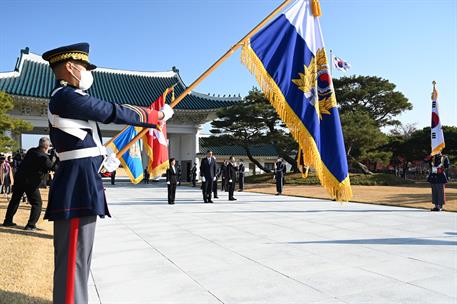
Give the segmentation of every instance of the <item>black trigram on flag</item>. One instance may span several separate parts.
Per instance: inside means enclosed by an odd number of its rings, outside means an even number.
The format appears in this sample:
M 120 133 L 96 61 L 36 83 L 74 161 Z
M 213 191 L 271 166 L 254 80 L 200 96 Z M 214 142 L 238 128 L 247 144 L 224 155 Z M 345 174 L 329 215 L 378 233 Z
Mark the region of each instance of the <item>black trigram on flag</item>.
M 436 101 L 432 101 L 432 108 L 436 108 Z
M 434 132 L 433 131 L 431 135 L 432 139 L 436 139 L 436 133 Z

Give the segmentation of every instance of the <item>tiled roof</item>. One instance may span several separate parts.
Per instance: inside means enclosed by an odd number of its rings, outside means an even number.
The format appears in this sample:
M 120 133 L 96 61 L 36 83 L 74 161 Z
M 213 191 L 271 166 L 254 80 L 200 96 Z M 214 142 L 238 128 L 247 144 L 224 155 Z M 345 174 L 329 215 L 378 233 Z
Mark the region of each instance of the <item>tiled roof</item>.
M 231 146 L 227 145 L 228 146 L 209 146 L 205 138 L 200 138 L 200 154 L 206 154 L 206 150 L 212 150 L 215 156 L 221 155 L 228 156 L 232 155 L 237 156 L 246 156 L 245 150 L 240 146 L 235 145 Z M 274 145 L 253 145 L 249 147 L 253 157 L 275 157 L 278 155 L 278 151 Z
M 175 92 L 176 97 L 187 88 L 182 81 L 177 70 L 162 72 L 148 72 L 126 71 L 103 68 L 99 68 L 93 71 L 94 79 L 94 84 L 89 90 L 89 94 L 101 99 L 122 104 L 126 103 L 143 106 L 148 106 L 162 94 L 165 89 L 176 83 Z M 55 84 L 55 77 L 47 62 L 38 55 L 31 53 L 26 47 L 20 54 L 14 72 L 0 72 L 0 90 L 12 95 L 49 99 L 49 95 Z M 176 109 L 187 110 L 211 110 L 231 106 L 241 101 L 241 97 L 218 97 L 192 92 L 179 103 Z

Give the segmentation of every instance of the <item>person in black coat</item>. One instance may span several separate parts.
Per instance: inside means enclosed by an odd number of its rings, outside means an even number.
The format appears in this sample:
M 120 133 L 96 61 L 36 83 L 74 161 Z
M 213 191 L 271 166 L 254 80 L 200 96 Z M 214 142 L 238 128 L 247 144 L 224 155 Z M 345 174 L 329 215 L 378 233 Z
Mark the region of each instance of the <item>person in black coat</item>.
M 276 163 L 275 162 L 275 167 L 274 178 L 276 182 L 277 195 L 283 194 L 282 193 L 285 181 L 286 167 L 281 158 L 279 156 Z
M 431 211 L 441 211 L 445 202 L 445 185 L 448 181 L 445 170 L 449 168 L 450 164 L 448 157 L 440 153 L 433 156 L 428 156 L 427 160 L 430 166 L 430 173 L 427 180 L 431 185 L 432 191 L 432 201 L 435 206 Z
M 228 162 L 226 159 L 221 167 L 221 190 L 227 192 L 228 192 L 227 177 L 227 168 Z
M 218 179 L 221 177 L 222 173 L 222 166 L 216 169 L 216 177 L 213 183 L 212 188 L 213 192 L 213 196 L 214 198 L 218 198 Z M 216 166 L 217 168 L 217 163 Z
M 143 183 L 145 184 L 149 184 L 150 174 L 147 168 L 145 168 L 143 174 L 144 178 L 143 179 Z
M 211 199 L 212 191 L 212 185 L 216 178 L 216 161 L 213 155 L 213 151 L 208 150 L 206 157 L 201 160 L 200 170 L 200 174 L 202 181 L 202 190 L 204 203 L 214 203 Z
M 178 182 L 177 175 L 177 170 L 175 166 L 176 162 L 174 158 L 171 158 L 169 162 L 170 165 L 166 172 L 166 179 L 168 191 L 168 204 L 174 204 L 175 202 L 175 198 L 177 183 Z
M 111 185 L 115 185 L 116 170 L 114 170 L 110 175 Z
M 197 165 L 195 162 L 192 168 L 191 168 L 192 184 L 193 187 L 196 187 L 197 177 Z
M 30 216 L 27 224 L 25 227 L 26 230 L 36 230 L 36 224 L 41 214 L 42 206 L 42 201 L 40 193 L 38 189 L 44 177 L 47 175 L 48 171 L 53 169 L 53 163 L 47 153 L 50 146 L 50 141 L 48 137 L 44 137 L 39 140 L 39 146 L 34 148 L 29 149 L 17 170 L 14 176 L 15 183 L 13 186 L 13 192 L 12 197 L 9 203 L 3 224 L 3 226 L 10 227 L 17 225 L 12 221 L 16 213 L 23 195 L 25 193 L 31 206 Z
M 234 198 L 234 193 L 236 180 L 237 166 L 235 162 L 235 157 L 231 156 L 228 163 L 227 168 L 228 191 L 229 200 L 234 201 L 232 200 L 236 200 L 236 198 Z
M 241 193 L 244 189 L 244 183 L 245 171 L 245 167 L 243 162 L 244 161 L 240 159 L 240 162 L 238 168 L 238 174 L 239 190 Z

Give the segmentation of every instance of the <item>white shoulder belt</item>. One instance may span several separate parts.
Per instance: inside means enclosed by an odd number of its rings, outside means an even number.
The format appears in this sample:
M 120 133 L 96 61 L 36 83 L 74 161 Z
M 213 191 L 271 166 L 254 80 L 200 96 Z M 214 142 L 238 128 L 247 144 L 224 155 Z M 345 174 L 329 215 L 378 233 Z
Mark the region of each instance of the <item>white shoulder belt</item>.
M 97 125 L 95 121 L 89 121 L 65 118 L 52 114 L 48 107 L 48 119 L 50 123 L 53 127 L 61 130 L 66 133 L 74 136 L 80 139 L 80 140 L 84 140 L 88 133 L 85 129 L 92 129 L 92 136 L 96 145 L 96 147 L 85 148 L 57 153 L 60 161 L 90 157 L 96 157 L 101 155 L 105 156 L 107 153 L 106 148 L 102 144 L 98 132 Z M 50 95 L 52 96 L 62 88 L 58 88 Z

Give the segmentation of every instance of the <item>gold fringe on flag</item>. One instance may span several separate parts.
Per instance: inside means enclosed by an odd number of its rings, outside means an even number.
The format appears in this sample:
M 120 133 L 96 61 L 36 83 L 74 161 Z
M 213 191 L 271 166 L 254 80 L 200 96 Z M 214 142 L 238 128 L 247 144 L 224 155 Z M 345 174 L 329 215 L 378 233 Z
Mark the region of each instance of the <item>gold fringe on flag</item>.
M 158 177 L 163 175 L 169 167 L 169 160 L 167 160 L 155 168 L 153 169 L 151 168 L 151 164 L 148 165 L 148 170 L 150 174 L 151 177 Z
M 320 154 L 316 144 L 313 138 L 302 122 L 290 107 L 276 83 L 266 70 L 261 61 L 257 56 L 248 43 L 243 45 L 241 56 L 241 61 L 256 78 L 259 85 L 267 98 L 273 106 L 282 120 L 287 126 L 293 137 L 298 143 L 300 148 L 303 152 L 303 156 L 304 164 L 308 166 L 312 166 L 315 170 L 321 184 L 330 195 L 332 199 L 339 201 L 349 201 L 352 197 L 352 188 L 351 190 L 349 175 L 340 183 L 321 160 Z

